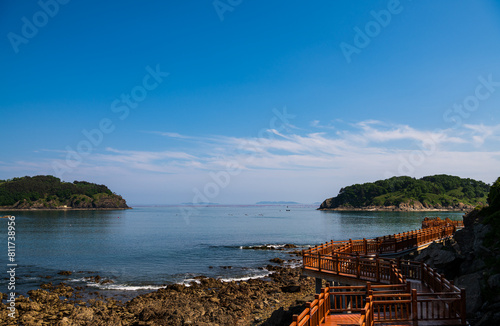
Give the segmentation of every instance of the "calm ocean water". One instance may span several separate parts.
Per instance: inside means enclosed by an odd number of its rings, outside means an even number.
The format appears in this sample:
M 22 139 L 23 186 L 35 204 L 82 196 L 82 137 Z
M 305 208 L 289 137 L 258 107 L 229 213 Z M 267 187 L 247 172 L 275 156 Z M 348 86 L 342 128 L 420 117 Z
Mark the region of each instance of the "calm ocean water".
M 229 279 L 263 276 L 268 272 L 262 269 L 271 258 L 278 257 L 289 259 L 289 255 L 279 251 L 245 250 L 241 246 L 280 245 L 289 243 L 301 246 L 313 245 L 332 240 L 370 238 L 419 228 L 422 219 L 426 216 L 437 216 L 460 220 L 463 213 L 435 212 L 428 213 L 377 212 L 332 212 L 318 211 L 311 207 L 283 206 L 227 206 L 223 207 L 198 207 L 190 210 L 191 216 L 186 217 L 181 207 L 137 207 L 131 210 L 119 211 L 36 211 L 0 212 L 16 216 L 16 261 L 17 291 L 23 293 L 38 287 L 42 283 L 64 281 L 72 285 L 87 285 L 113 292 L 142 292 L 158 288 L 165 284 L 185 282 L 199 275 Z M 7 261 L 7 219 L 0 219 L 0 241 L 3 245 L 0 262 L 6 271 Z M 111 284 L 96 284 L 84 278 L 96 275 L 111 280 Z M 2 272 L 0 292 L 7 292 L 6 272 Z M 73 271 L 71 276 L 58 275 L 59 271 Z

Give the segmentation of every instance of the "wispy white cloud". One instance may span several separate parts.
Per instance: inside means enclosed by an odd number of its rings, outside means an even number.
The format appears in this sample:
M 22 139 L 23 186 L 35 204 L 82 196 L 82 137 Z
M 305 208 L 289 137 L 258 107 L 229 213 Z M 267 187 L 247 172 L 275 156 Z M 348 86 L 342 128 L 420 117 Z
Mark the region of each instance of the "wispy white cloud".
M 500 125 L 493 126 L 489 126 L 482 124 L 473 125 L 471 124 L 465 124 L 464 127 L 472 131 L 471 137 L 472 141 L 476 146 L 480 146 L 484 144 L 486 140 L 500 140 Z
M 188 136 L 184 135 L 174 132 L 147 132 L 149 133 L 156 134 L 167 137 L 171 138 L 184 139 L 194 139 L 197 137 Z
M 500 126 L 467 125 L 465 130 L 457 131 L 452 129 L 437 131 L 420 130 L 407 125 L 392 125 L 376 120 L 367 120 L 352 125 L 348 128 L 336 132 L 288 133 L 269 129 L 259 137 L 233 137 L 216 135 L 203 138 L 167 132 L 155 132 L 157 135 L 191 140 L 189 146 L 183 146 L 183 151 L 142 151 L 110 148 L 106 148 L 105 152 L 97 153 L 90 156 L 86 163 L 97 165 L 113 165 L 147 172 L 172 173 L 186 173 L 219 169 L 229 161 L 236 161 L 246 170 L 259 169 L 272 169 L 297 170 L 353 168 L 366 170 L 366 161 L 375 166 L 379 166 L 418 150 L 428 153 L 431 147 L 433 156 L 438 156 L 444 153 L 458 153 L 469 153 L 473 151 L 482 151 L 478 147 L 487 139 L 492 139 L 500 135 Z
M 326 124 L 328 125 L 323 125 L 320 120 L 314 120 L 310 122 L 310 126 L 314 128 L 323 129 L 333 130 L 337 128 L 330 123 Z
M 213 172 L 224 171 L 230 161 L 238 165 L 244 173 L 238 176 L 239 181 L 232 184 L 234 193 L 249 191 L 264 192 L 268 189 L 276 190 L 279 184 L 287 188 L 313 189 L 321 200 L 323 192 L 332 191 L 332 183 L 340 186 L 398 175 L 420 176 L 438 173 L 445 173 L 480 179 L 491 183 L 497 176 L 500 159 L 500 146 L 485 146 L 489 144 L 497 144 L 500 139 L 500 125 L 467 125 L 459 130 L 428 131 L 405 125 L 393 125 L 372 120 L 342 127 L 337 126 L 336 131 L 304 132 L 269 129 L 255 137 L 234 137 L 219 135 L 200 137 L 176 134 L 172 135 L 157 134 L 178 139 L 181 150 L 170 150 L 166 148 L 144 151 L 110 147 L 87 156 L 66 178 L 73 179 L 85 179 L 87 175 L 98 175 L 104 179 L 113 177 L 118 184 L 125 182 L 144 184 L 147 180 L 152 183 L 157 182 L 166 186 L 155 185 L 156 190 L 175 188 L 170 195 L 176 196 L 176 192 L 183 192 L 188 197 L 178 201 L 188 201 L 193 188 L 200 187 L 210 181 L 209 174 Z M 14 171 L 18 174 L 53 174 L 52 167 L 53 163 L 65 164 L 63 151 L 42 150 L 45 152 L 43 159 L 5 163 L 0 163 L 0 170 Z

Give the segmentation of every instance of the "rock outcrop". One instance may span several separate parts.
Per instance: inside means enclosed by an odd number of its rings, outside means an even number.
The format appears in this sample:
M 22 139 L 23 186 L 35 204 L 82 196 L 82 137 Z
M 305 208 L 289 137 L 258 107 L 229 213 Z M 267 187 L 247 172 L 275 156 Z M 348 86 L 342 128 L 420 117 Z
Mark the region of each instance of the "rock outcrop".
M 211 326 L 236 325 L 263 325 L 267 326 L 278 325 L 289 325 L 292 321 L 292 315 L 305 309 L 305 300 L 313 300 L 314 286 L 313 279 L 301 277 L 301 269 L 267 266 L 273 273 L 268 281 L 255 279 L 244 282 L 224 282 L 212 278 L 200 277 L 189 286 L 174 284 L 151 293 L 139 296 L 125 303 L 109 298 L 81 300 L 77 290 L 63 284 L 56 285 L 46 284 L 40 289 L 29 291 L 29 297 L 21 296 L 16 299 L 15 319 L 8 316 L 9 308 L 0 301 L 0 325 L 23 325 L 27 326 L 44 325 L 72 326 L 89 325 L 163 325 L 167 326 L 188 325 Z M 0 293 L 0 297 L 7 298 Z
M 466 289 L 467 315 L 470 323 L 477 326 L 500 325 L 500 238 L 498 237 L 500 220 L 500 177 L 492 187 L 488 199 L 489 207 L 477 208 L 464 216 L 464 229 L 457 231 L 454 236 L 443 244 L 433 244 L 421 252 L 415 259 L 426 263 L 435 268 L 447 278 L 454 281 L 455 285 Z
M 460 211 L 467 212 L 473 209 L 476 206 L 464 204 L 460 202 L 454 205 L 443 206 L 439 204 L 431 205 L 426 203 L 422 204 L 419 200 L 410 200 L 402 202 L 397 205 L 390 205 L 384 206 L 376 205 L 372 205 L 361 207 L 341 206 L 332 208 L 332 198 L 329 198 L 320 205 L 319 210 L 326 210 L 349 211 Z

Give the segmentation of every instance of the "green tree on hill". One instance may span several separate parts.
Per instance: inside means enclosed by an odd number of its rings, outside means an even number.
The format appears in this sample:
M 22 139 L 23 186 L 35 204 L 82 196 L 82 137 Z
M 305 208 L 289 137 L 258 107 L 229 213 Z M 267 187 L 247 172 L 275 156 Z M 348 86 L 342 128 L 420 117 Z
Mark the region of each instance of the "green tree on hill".
M 104 185 L 95 184 L 84 181 L 64 182 L 56 177 L 48 175 L 38 175 L 40 176 L 29 177 L 29 176 L 0 181 L 0 206 L 13 206 L 20 203 L 28 203 L 39 202 L 45 205 L 52 206 L 56 204 L 71 206 L 71 204 L 86 202 L 86 208 L 91 207 L 95 207 L 95 202 L 102 202 L 102 195 L 106 195 L 107 199 L 105 205 L 111 206 L 110 202 L 119 202 L 119 205 L 127 207 L 123 199 L 119 196 L 114 194 Z M 90 200 L 94 205 L 87 204 Z
M 414 203 L 418 202 L 425 206 L 431 206 L 442 207 L 462 204 L 467 205 L 471 205 L 486 204 L 486 197 L 489 191 L 489 186 L 483 182 L 467 178 L 461 178 L 456 176 L 444 175 L 435 175 L 433 176 L 428 176 L 418 179 L 406 176 L 389 178 L 371 183 L 357 184 L 342 188 L 337 196 L 326 200 L 323 203 L 320 208 L 332 208 L 345 207 L 360 208 L 368 206 L 397 206 L 402 203 Z

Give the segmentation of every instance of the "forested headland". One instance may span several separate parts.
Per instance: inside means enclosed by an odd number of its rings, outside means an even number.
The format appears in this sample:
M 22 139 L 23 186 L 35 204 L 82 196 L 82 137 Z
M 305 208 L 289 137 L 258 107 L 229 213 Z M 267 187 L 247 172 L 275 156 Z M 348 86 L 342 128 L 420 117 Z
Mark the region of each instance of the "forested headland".
M 0 208 L 5 209 L 124 209 L 129 208 L 126 203 L 125 199 L 114 193 L 106 186 L 83 181 L 65 182 L 56 177 L 48 175 L 41 175 L 32 177 L 27 176 L 5 180 L 0 180 Z
M 355 210 L 469 210 L 478 205 L 486 205 L 490 186 L 482 181 L 442 174 L 438 175 L 428 176 L 418 179 L 406 176 L 396 177 L 369 183 L 356 184 L 342 188 L 337 196 L 325 200 L 318 209 Z

